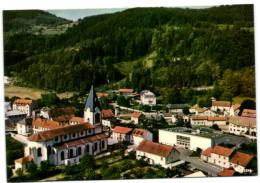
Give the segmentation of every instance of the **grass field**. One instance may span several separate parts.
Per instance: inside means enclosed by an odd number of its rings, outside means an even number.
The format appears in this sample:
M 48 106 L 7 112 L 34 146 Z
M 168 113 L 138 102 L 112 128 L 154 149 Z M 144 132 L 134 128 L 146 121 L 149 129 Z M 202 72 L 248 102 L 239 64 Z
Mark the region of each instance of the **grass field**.
M 17 96 L 21 98 L 25 98 L 27 97 L 34 100 L 38 99 L 42 96 L 40 95 L 43 94 L 51 93 L 46 91 L 34 88 L 20 87 L 19 86 L 5 85 L 4 88 L 4 94 L 5 96 L 10 98 L 14 96 Z M 72 96 L 74 94 L 78 92 L 67 92 L 58 94 L 56 95 L 60 98 L 68 98 Z
M 256 99 L 255 98 L 245 97 L 235 97 L 233 98 L 232 99 L 232 104 L 240 104 L 245 100 L 249 99 L 250 100 L 256 101 Z

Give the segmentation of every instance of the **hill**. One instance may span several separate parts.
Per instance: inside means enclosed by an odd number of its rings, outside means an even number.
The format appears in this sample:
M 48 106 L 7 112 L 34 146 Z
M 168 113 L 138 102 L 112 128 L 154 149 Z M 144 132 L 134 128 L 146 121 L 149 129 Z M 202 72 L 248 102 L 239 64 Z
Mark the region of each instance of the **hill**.
M 88 17 L 81 20 L 75 25 L 67 29 L 64 33 L 55 35 L 33 34 L 27 33 L 10 36 L 4 40 L 5 55 L 5 74 L 14 76 L 17 85 L 60 91 L 87 91 L 92 83 L 96 86 L 105 86 L 105 88 L 131 87 L 139 91 L 143 89 L 149 89 L 162 97 L 162 102 L 185 102 L 176 100 L 184 88 L 202 86 L 215 85 L 214 90 L 216 96 L 226 100 L 236 96 L 255 97 L 254 46 L 254 32 L 253 5 L 234 5 L 232 6 L 222 6 L 205 9 L 157 8 L 135 8 L 112 14 L 107 14 Z

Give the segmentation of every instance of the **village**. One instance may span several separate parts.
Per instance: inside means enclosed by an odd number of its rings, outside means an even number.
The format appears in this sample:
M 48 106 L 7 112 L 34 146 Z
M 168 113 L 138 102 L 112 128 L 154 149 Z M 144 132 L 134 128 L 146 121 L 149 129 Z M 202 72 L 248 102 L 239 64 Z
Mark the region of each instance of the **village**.
M 132 107 L 125 107 L 116 102 L 108 103 L 114 108 L 102 110 L 99 100 L 101 96 L 110 99 L 110 93 L 96 93 L 93 85 L 86 97 L 84 112 L 84 117 L 75 116 L 76 109 L 72 107 L 64 108 L 38 108 L 36 101 L 29 99 L 16 99 L 13 103 L 5 101 L 5 124 L 6 135 L 24 144 L 24 156 L 14 160 L 14 166 L 12 167 L 13 177 L 19 176 L 19 172 L 26 174 L 28 165 L 33 163 L 39 168 L 43 161 L 62 169 L 79 164 L 86 155 L 90 155 L 97 159 L 108 157 L 107 164 L 117 163 L 124 159 L 130 162 L 136 160 L 146 164 L 148 168 L 176 171 L 166 177 L 198 177 L 248 175 L 257 175 L 257 170 L 255 165 L 256 157 L 250 154 L 239 151 L 257 140 L 256 116 L 256 110 L 244 109 L 239 117 L 240 104 L 233 104 L 229 101 L 218 101 L 212 96 L 212 106 L 200 108 L 198 104 L 191 106 L 187 104 L 167 104 L 165 110 L 157 106 L 155 93 L 147 90 L 137 93 L 132 89 L 123 88 L 118 90 L 117 97 L 125 98 L 136 104 L 140 105 L 150 110 L 142 110 Z M 135 172 L 129 164 L 130 168 L 118 175 L 118 179 L 131 178 Z M 114 154 L 121 153 L 123 159 L 117 158 L 109 159 Z

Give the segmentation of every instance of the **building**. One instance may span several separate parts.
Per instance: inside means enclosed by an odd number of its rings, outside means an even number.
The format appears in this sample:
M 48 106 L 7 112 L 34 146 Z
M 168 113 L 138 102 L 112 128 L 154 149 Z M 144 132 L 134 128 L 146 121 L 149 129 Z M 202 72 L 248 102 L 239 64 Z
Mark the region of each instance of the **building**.
M 149 131 L 145 129 L 141 129 L 135 128 L 131 133 L 130 139 L 130 143 L 135 145 L 139 145 L 143 140 L 149 141 L 153 141 L 153 134 Z
M 16 125 L 17 122 L 25 118 L 26 118 L 27 114 L 27 113 L 16 110 L 11 110 L 13 111 L 8 111 L 5 113 L 5 117 L 8 119 L 10 119 L 13 124 Z
M 192 178 L 199 177 L 197 178 L 202 177 L 206 177 L 206 175 L 201 171 L 197 171 L 197 172 L 184 176 L 186 178 Z
M 244 109 L 241 115 L 243 117 L 247 117 L 256 118 L 256 110 L 248 109 Z
M 76 111 L 75 107 L 69 107 L 65 108 L 59 108 L 51 109 L 47 110 L 47 111 L 49 118 L 46 119 L 55 120 L 56 118 L 57 122 L 60 118 L 60 121 L 66 122 L 70 121 L 68 120 L 73 117 Z
M 197 150 L 198 148 L 204 150 L 208 148 L 212 148 L 216 145 L 220 145 L 221 144 L 226 145 L 227 143 L 227 136 L 223 134 L 215 133 L 214 130 L 206 128 L 192 128 L 178 127 L 174 127 L 176 128 L 159 129 L 158 132 L 159 139 L 159 143 L 172 146 L 178 146 L 186 148 L 192 150 Z
M 225 117 L 208 117 L 208 121 L 210 125 L 211 123 L 211 126 L 215 124 L 217 124 L 219 126 L 223 126 L 227 125 L 227 118 Z
M 19 169 L 20 167 L 23 171 L 27 169 L 28 165 L 32 160 L 32 158 L 29 154 L 28 156 L 23 157 L 15 160 L 15 170 Z
M 147 90 L 145 90 L 141 92 L 140 97 L 141 104 L 146 105 L 147 105 L 151 106 L 156 105 L 156 98 L 155 94 Z
M 92 85 L 88 99 L 85 106 L 84 113 L 84 119 L 87 119 L 88 121 L 78 124 L 66 126 L 59 128 L 55 128 L 50 130 L 42 131 L 36 133 L 32 135 L 27 138 L 29 142 L 24 151 L 26 156 L 30 156 L 34 162 L 39 166 L 41 161 L 48 161 L 54 165 L 68 165 L 78 163 L 80 159 L 85 155 L 83 154 L 89 154 L 94 156 L 102 152 L 107 150 L 107 136 L 103 132 L 101 124 L 101 110 L 100 105 Z
M 33 119 L 31 118 L 25 118 L 23 119 L 17 123 L 17 133 L 21 135 L 27 136 L 32 134 L 33 132 L 32 127 L 32 123 Z
M 5 132 L 16 132 L 16 128 L 14 124 L 12 123 L 10 119 L 5 119 Z
M 69 119 L 69 124 L 71 125 L 84 123 L 85 122 L 84 118 L 78 117 L 73 116 L 73 117 Z
M 129 97 L 133 95 L 134 93 L 134 89 L 119 89 L 120 96 L 121 95 Z
M 165 168 L 169 167 L 170 164 L 178 160 L 179 160 L 179 156 L 180 154 L 174 147 L 153 142 L 143 140 L 137 148 L 136 151 L 136 157 L 137 159 L 141 159 L 143 157 L 145 158 L 147 162 L 151 165 L 160 165 Z
M 231 106 L 230 112 L 230 116 L 238 116 L 238 114 L 240 111 L 240 105 L 239 104 L 235 104 Z
M 214 111 L 228 112 L 229 114 L 230 110 L 231 102 L 229 101 L 212 101 L 212 105 L 211 110 Z
M 249 168 L 249 164 L 253 158 L 251 155 L 239 152 L 232 149 L 227 148 L 219 146 L 215 146 L 213 149 L 209 148 L 202 152 L 201 155 L 201 159 L 211 164 L 217 165 L 223 168 L 223 170 L 232 168 L 233 169 L 237 172 L 242 173 L 252 173 L 253 169 Z M 228 173 L 227 170 L 226 172 L 222 172 L 221 175 L 224 173 Z
M 30 116 L 32 115 L 32 111 L 37 107 L 35 102 L 33 100 L 25 99 L 16 99 L 13 104 L 13 110 L 17 110 L 23 112 L 24 112 L 28 115 L 26 116 Z
M 199 116 L 192 116 L 191 119 L 191 126 L 203 126 L 210 127 L 214 125 L 215 124 L 217 124 L 219 126 L 226 126 L 227 124 L 227 118 L 225 117 L 215 117 Z
M 69 126 L 69 124 L 68 123 L 64 123 L 50 120 L 39 118 L 34 118 L 32 121 L 32 130 L 34 134 L 38 132 L 45 131 L 53 129 L 60 128 L 65 126 Z
M 187 104 L 167 104 L 166 106 L 168 109 L 170 113 L 182 113 L 184 108 L 189 108 L 189 105 Z
M 233 116 L 228 119 L 229 124 L 229 132 L 234 134 L 237 135 L 244 135 L 257 136 L 256 119 L 256 118 L 247 117 L 235 116 Z
M 5 102 L 5 112 L 10 111 L 12 110 L 11 103 L 12 102 Z
M 215 117 L 217 114 L 209 109 L 205 107 L 201 108 L 198 108 L 196 111 L 196 115 L 198 116 L 202 116 Z
M 199 107 L 199 106 L 200 105 L 197 104 L 193 105 L 193 106 L 189 108 L 189 112 L 192 113 L 196 114 L 196 112 Z
M 235 171 L 232 169 L 224 169 L 224 170 L 217 174 L 217 175 L 221 177 L 225 177 L 234 176 L 235 175 Z
M 113 139 L 123 142 L 130 142 L 131 131 L 134 129 L 125 127 L 117 126 L 113 129 L 112 135 L 112 139 Z
M 51 108 L 45 107 L 43 107 L 40 112 L 40 116 L 41 116 L 46 119 L 51 119 L 50 115 L 49 115 Z
M 12 78 L 7 76 L 4 76 L 4 84 L 11 84 L 12 82 Z
M 133 121 L 135 125 L 136 124 L 140 124 L 143 119 L 144 121 L 145 117 L 142 113 L 138 112 L 133 112 L 131 115 L 131 121 Z

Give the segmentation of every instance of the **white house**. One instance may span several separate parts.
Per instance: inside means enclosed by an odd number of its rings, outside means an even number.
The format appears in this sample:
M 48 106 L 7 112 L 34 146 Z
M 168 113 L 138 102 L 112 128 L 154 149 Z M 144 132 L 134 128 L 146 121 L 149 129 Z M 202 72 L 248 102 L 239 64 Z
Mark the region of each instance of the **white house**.
M 36 133 L 27 138 L 29 142 L 24 151 L 26 156 L 31 156 L 34 162 L 39 166 L 41 161 L 48 161 L 54 165 L 66 165 L 78 163 L 80 159 L 85 155 L 83 154 L 89 154 L 94 156 L 98 154 L 107 150 L 107 136 L 103 132 L 101 124 L 101 108 L 94 90 L 92 85 L 88 99 L 85 106 L 84 113 L 84 118 L 89 120 L 83 123 L 67 126 L 59 128 L 55 128 L 50 130 L 42 131 Z
M 141 120 L 144 120 L 145 118 L 145 117 L 142 113 L 138 112 L 133 112 L 131 115 L 131 121 L 133 121 L 135 125 L 136 124 L 140 124 Z
M 180 127 L 176 127 L 174 128 L 162 129 L 158 129 L 159 143 L 172 146 L 178 146 L 186 148 L 192 150 L 196 150 L 199 148 L 203 150 L 204 150 L 210 147 L 212 148 L 216 145 L 222 144 L 225 145 L 227 144 L 227 136 L 223 134 L 215 133 L 214 134 L 214 130 L 205 128 L 199 128 L 195 129 Z
M 145 90 L 141 92 L 140 96 L 140 100 L 143 105 L 147 105 L 151 106 L 156 105 L 156 98 L 155 94 L 147 90 Z
M 17 133 L 21 135 L 27 136 L 33 133 L 32 126 L 32 120 L 34 119 L 30 118 L 25 118 L 23 119 L 17 123 L 16 128 L 17 126 Z
M 168 109 L 170 113 L 182 113 L 184 108 L 189 108 L 189 105 L 187 104 L 167 104 L 166 106 Z
M 26 116 L 31 116 L 32 114 L 32 109 L 33 111 L 36 107 L 36 103 L 32 100 L 26 99 L 16 99 L 13 104 L 13 110 L 17 110 L 23 112 L 24 112 L 28 115 Z
M 253 158 L 251 155 L 239 152 L 232 149 L 227 148 L 220 146 L 215 146 L 213 149 L 209 148 L 205 150 L 201 153 L 201 159 L 211 164 L 217 165 L 223 168 L 224 171 L 224 169 L 233 168 L 236 172 L 243 173 L 250 173 L 253 171 L 248 166 L 250 162 Z
M 123 142 L 123 141 L 128 142 L 130 142 L 131 131 L 134 129 L 125 127 L 117 126 L 113 129 L 112 136 L 111 135 L 112 139 L 113 139 Z
M 191 116 L 191 123 L 190 121 L 191 126 L 211 126 L 209 125 L 208 124 L 208 117 L 206 116 Z
M 154 165 L 160 165 L 165 168 L 169 167 L 169 164 L 174 162 L 178 160 L 179 158 L 180 153 L 173 147 L 167 145 L 163 145 L 158 143 L 143 140 L 137 148 L 136 151 L 136 157 L 137 159 L 141 159 L 142 157 L 146 157 L 145 158 L 149 164 Z
M 211 110 L 214 111 L 228 112 L 228 113 L 230 112 L 231 102 L 229 101 L 212 101 L 212 105 Z
M 15 170 L 19 169 L 20 168 L 24 171 L 27 169 L 28 165 L 31 161 L 33 161 L 32 157 L 29 155 L 24 157 L 23 157 L 15 160 Z
M 246 134 L 251 136 L 255 136 L 256 138 L 257 134 L 256 119 L 256 118 L 247 117 L 235 116 L 233 116 L 228 119 L 229 124 L 229 132 L 234 134 L 237 135 L 242 135 Z
M 132 138 L 131 139 L 130 143 L 134 144 L 135 145 L 139 145 L 143 140 L 152 141 L 153 141 L 153 134 L 149 131 L 145 129 L 141 129 L 135 128 L 131 133 Z
M 240 111 L 239 107 L 241 106 L 239 104 L 235 104 L 231 106 L 230 112 L 230 116 L 238 116 L 238 114 Z

